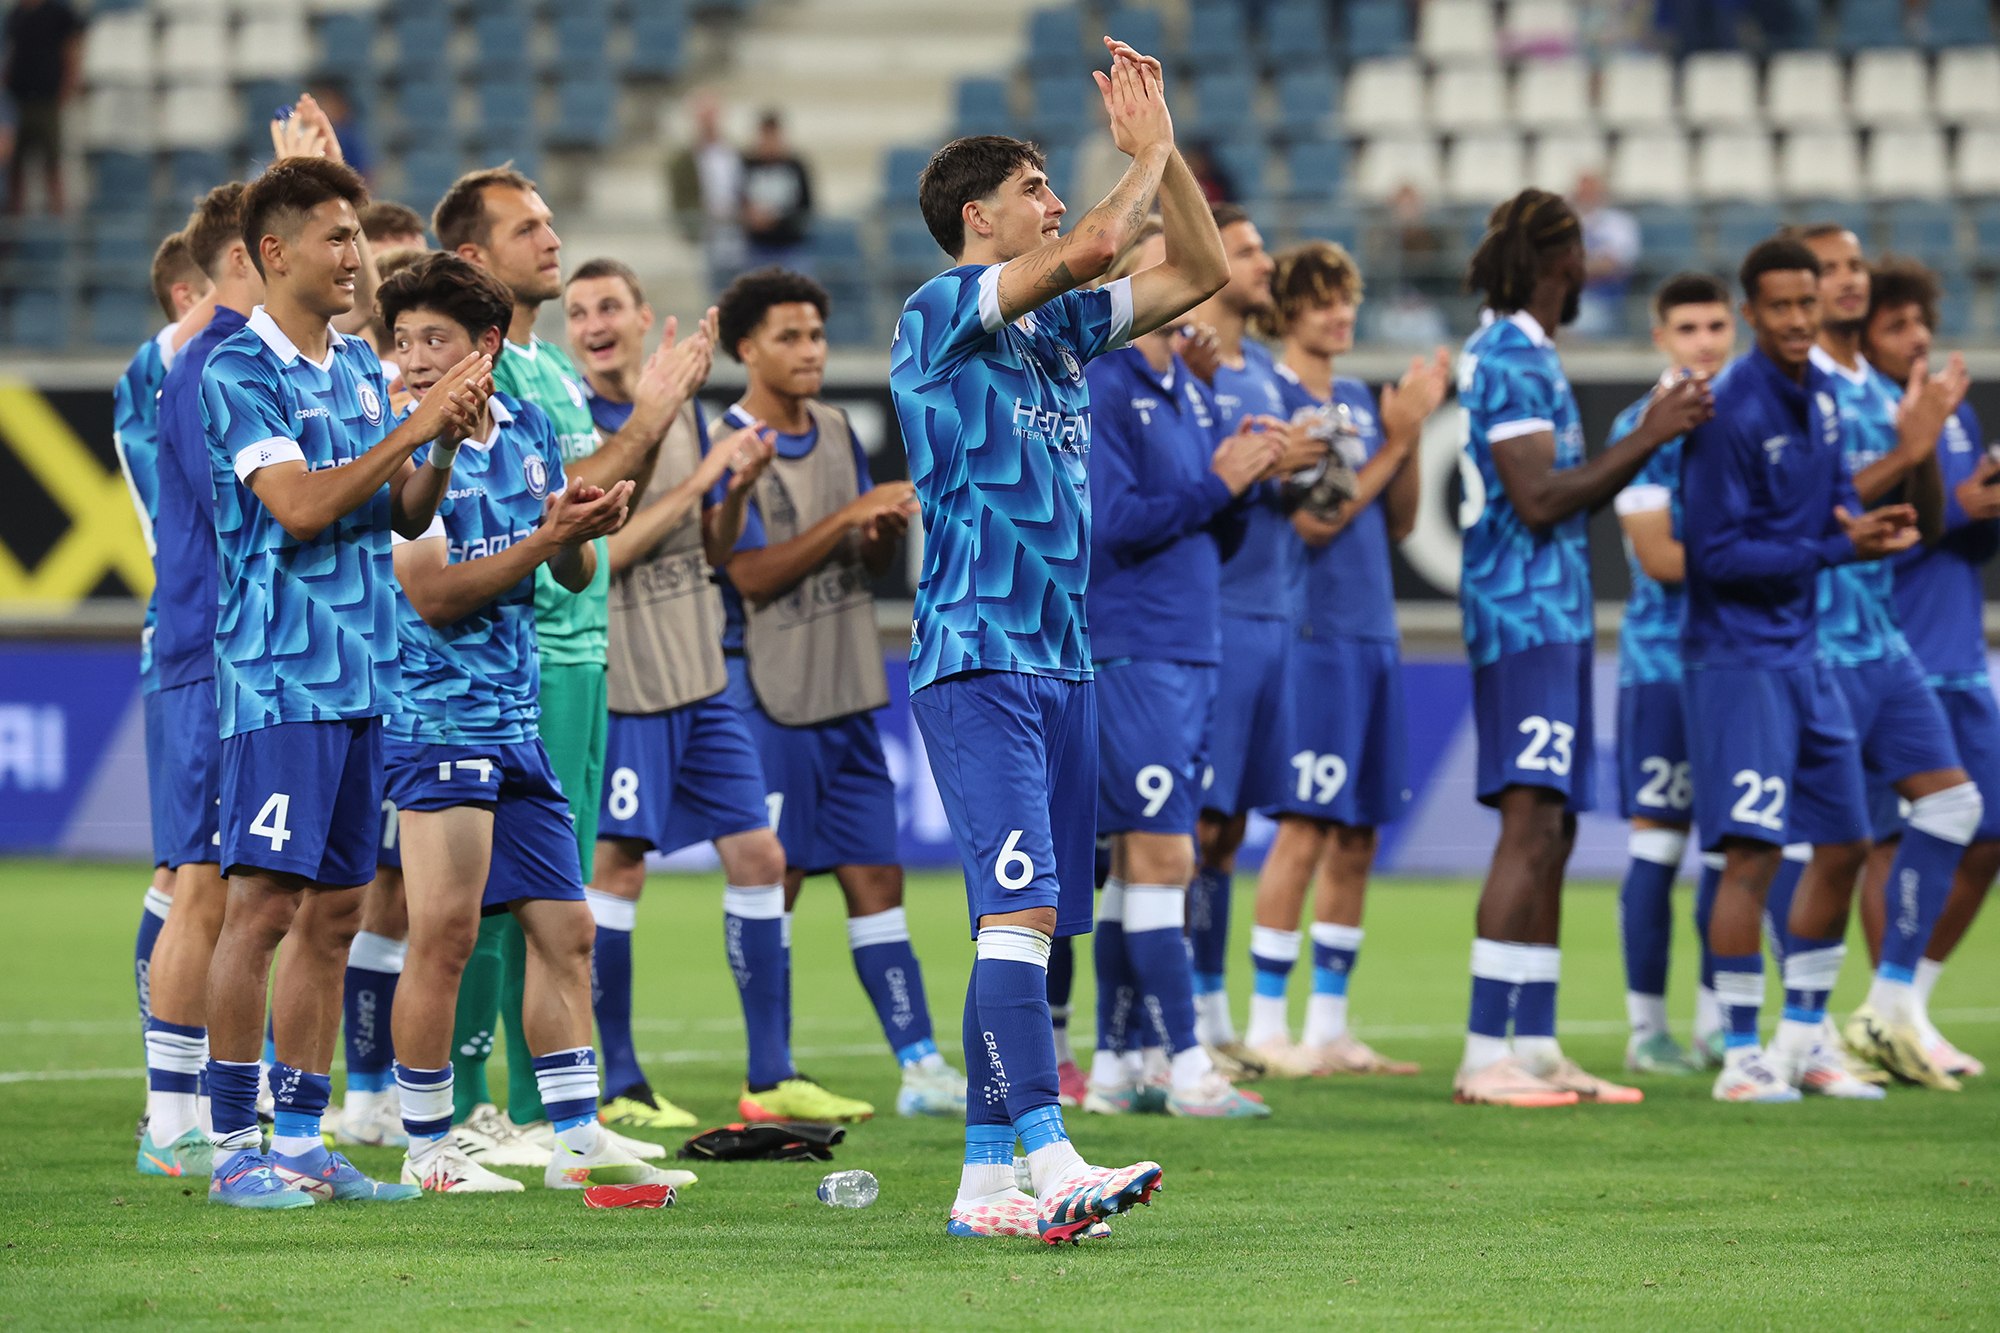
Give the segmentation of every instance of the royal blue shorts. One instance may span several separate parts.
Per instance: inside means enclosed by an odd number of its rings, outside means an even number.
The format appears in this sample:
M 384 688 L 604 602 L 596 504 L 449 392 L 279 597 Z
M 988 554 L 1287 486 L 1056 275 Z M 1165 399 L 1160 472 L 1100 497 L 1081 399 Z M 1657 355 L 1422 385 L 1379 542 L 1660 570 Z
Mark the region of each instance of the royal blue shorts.
M 1960 767 L 1960 754 L 1948 718 L 1914 657 L 1906 653 L 1865 664 L 1832 668 L 1833 677 L 1847 702 L 1854 728 L 1860 739 L 1864 771 L 1870 780 L 1891 783 L 1921 773 Z
M 168 835 L 171 783 L 167 763 L 165 711 L 159 698 L 159 691 L 142 689 L 142 703 L 146 768 L 149 798 L 149 816 L 154 866 L 169 865 Z
M 1287 790 L 1290 696 L 1286 680 L 1286 664 L 1297 629 L 1285 620 L 1224 617 L 1222 621 L 1222 657 L 1207 747 L 1209 764 L 1200 807 L 1230 817 L 1279 804 Z
M 479 745 L 433 745 L 391 740 L 386 743 L 387 795 L 401 811 L 429 812 L 465 805 L 488 805 L 494 814 L 491 861 L 481 906 L 484 915 L 498 914 L 510 903 L 526 899 L 583 900 L 583 893 L 573 817 L 541 740 Z
M 910 701 L 942 803 L 962 859 L 973 935 L 982 916 L 1051 907 L 1057 911 L 1057 936 L 1087 933 L 1092 926 L 1098 731 L 1093 684 L 1010 672 L 974 671 L 945 678 L 917 691 Z
M 1782 669 L 1687 667 L 1682 688 L 1694 794 L 1694 810 L 1705 850 L 1715 850 L 1727 836 L 1774 844 L 1848 842 L 1869 836 L 1869 821 L 1859 742 L 1844 698 L 1829 667 L 1816 664 Z
M 597 836 L 639 842 L 664 853 L 773 824 L 773 810 L 757 750 L 738 710 L 721 694 L 661 714 L 610 714 L 606 749 L 605 782 Z
M 381 803 L 382 823 L 380 841 L 377 853 L 377 868 L 394 868 L 400 870 L 402 865 L 400 842 L 399 811 L 395 802 L 386 796 Z
M 173 868 L 187 863 L 218 862 L 223 854 L 218 822 L 222 761 L 214 679 L 159 690 L 149 697 L 148 765 L 157 783 L 151 797 L 157 862 Z M 161 759 L 153 760 L 152 713 L 159 717 Z
M 1345 639 L 1295 642 L 1288 661 L 1291 726 L 1282 812 L 1359 827 L 1378 827 L 1398 819 L 1408 806 L 1407 731 L 1399 648 L 1393 643 Z
M 1595 747 L 1592 684 L 1594 646 L 1587 643 L 1543 645 L 1506 655 L 1474 672 L 1474 713 L 1478 736 L 1477 797 L 1484 804 L 1495 806 L 1508 786 L 1539 786 L 1563 795 L 1570 813 L 1594 810 Z
M 1974 839 L 1980 841 L 2000 839 L 2000 707 L 1989 685 L 1972 688 L 1937 689 L 1934 694 L 1949 724 L 1960 760 L 1985 800 L 1986 807 Z M 1907 817 L 1901 800 L 1888 779 L 1868 772 L 1872 835 L 1879 841 L 1900 835 Z
M 221 742 L 221 867 L 226 875 L 239 867 L 295 874 L 325 887 L 352 887 L 370 882 L 375 873 L 384 783 L 382 721 L 379 717 L 339 721 L 282 723 L 227 738 Z
M 1622 686 L 1619 690 L 1617 748 L 1620 784 L 1620 813 L 1625 819 L 1645 818 L 1669 824 L 1685 825 L 1692 820 L 1693 794 L 1681 686 L 1678 681 L 1659 681 Z
M 816 874 L 844 865 L 890 865 L 898 863 L 896 793 L 874 713 L 862 713 L 810 726 L 792 727 L 772 721 L 756 700 L 743 659 L 731 657 L 728 664 L 731 681 L 727 696 L 742 718 L 759 757 L 768 808 L 776 812 L 775 828 L 789 865 Z
M 1139 832 L 1192 835 L 1199 814 L 1201 782 L 1207 770 L 1206 737 L 1215 700 L 1217 670 L 1215 666 L 1154 659 L 1121 659 L 1097 665 L 1094 682 L 1098 723 L 1099 762 L 1097 792 L 1097 827 L 1101 833 Z

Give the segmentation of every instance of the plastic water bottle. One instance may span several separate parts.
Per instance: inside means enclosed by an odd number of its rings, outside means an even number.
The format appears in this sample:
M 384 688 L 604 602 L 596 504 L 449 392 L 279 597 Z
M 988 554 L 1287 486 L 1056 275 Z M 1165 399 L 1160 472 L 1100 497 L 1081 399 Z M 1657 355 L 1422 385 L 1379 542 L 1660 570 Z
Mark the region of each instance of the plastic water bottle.
M 870 1173 L 863 1170 L 849 1170 L 827 1174 L 818 1185 L 817 1196 L 822 1202 L 832 1206 L 852 1208 L 866 1208 L 875 1202 L 879 1193 L 878 1180 Z
M 1016 1187 L 1026 1193 L 1033 1193 L 1032 1176 L 1028 1161 L 1024 1155 L 1016 1154 L 1013 1160 L 1013 1165 Z

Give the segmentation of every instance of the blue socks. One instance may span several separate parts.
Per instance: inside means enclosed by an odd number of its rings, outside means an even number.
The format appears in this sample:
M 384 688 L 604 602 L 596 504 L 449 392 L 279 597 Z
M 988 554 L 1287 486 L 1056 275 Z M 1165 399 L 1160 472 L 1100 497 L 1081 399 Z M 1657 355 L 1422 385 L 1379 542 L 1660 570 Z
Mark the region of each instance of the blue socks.
M 1049 936 L 1021 927 L 986 927 L 979 930 L 974 975 L 981 1043 L 990 1048 L 1010 1121 L 1020 1128 L 1023 1115 L 1040 1108 L 1059 1109 L 1059 1098 L 1055 1051 L 1047 1013 L 1046 972 Z
M 1787 844 L 1783 857 L 1766 893 L 1763 920 L 1767 944 L 1781 968 L 1792 949 L 1792 937 L 1789 926 L 1792 905 L 1805 867 L 1810 863 L 1812 852 L 1811 844 Z
M 1672 928 L 1672 889 L 1687 840 L 1685 831 L 1670 829 L 1636 829 L 1629 835 L 1628 848 L 1630 857 L 1619 900 L 1621 937 L 1627 981 L 1628 1009 L 1635 1032 L 1665 1031 L 1664 1008 Z
M 1896 1025 L 1914 1023 L 1921 1012 L 1914 989 L 1916 971 L 1949 896 L 1958 863 L 1984 818 L 1981 793 L 1969 782 L 1912 801 L 1907 823 L 1894 859 L 1885 893 L 1886 918 L 1880 961 L 1866 1001 L 1886 1022 Z
M 636 902 L 588 888 L 584 894 L 596 925 L 592 965 L 592 1004 L 604 1052 L 607 1101 L 642 1087 L 647 1082 L 638 1064 L 632 1032 L 632 934 L 636 921 Z
M 330 1100 L 331 1075 L 311 1073 L 280 1062 L 273 1065 L 270 1078 L 275 1107 L 273 1154 L 292 1167 L 317 1167 L 323 1164 L 327 1154 L 320 1128 L 321 1118 Z
M 390 1086 L 394 1059 L 391 1019 L 395 992 L 407 952 L 407 943 L 364 931 L 357 933 L 350 947 L 343 992 L 343 1030 L 346 1064 L 346 1086 L 350 1091 L 381 1092 Z
M 147 1107 L 149 1118 L 148 1132 L 156 1145 L 168 1146 L 199 1124 L 199 1102 L 201 1074 L 208 1061 L 207 1033 L 204 1027 L 174 1024 L 155 1017 L 148 1022 L 145 1038 L 148 1084 Z
M 1310 928 L 1313 958 L 1313 985 L 1302 1042 L 1307 1047 L 1323 1046 L 1347 1032 L 1347 995 L 1351 977 L 1365 933 L 1361 927 L 1329 922 L 1314 922 Z
M 1122 929 L 1126 957 L 1135 976 L 1136 985 L 1155 1024 L 1165 1036 L 1169 1054 L 1175 1055 L 1199 1045 L 1195 1028 L 1195 1011 L 1190 964 L 1184 940 L 1185 890 L 1173 885 L 1130 884 L 1126 885 Z
M 450 1064 L 435 1070 L 413 1069 L 399 1062 L 395 1065 L 395 1077 L 400 1095 L 403 1127 L 410 1140 L 410 1154 L 413 1158 L 423 1156 L 428 1148 L 442 1141 L 450 1133 L 453 1110 L 453 1069 Z
M 1092 947 L 1097 993 L 1097 1051 L 1120 1052 L 1126 1047 L 1136 994 L 1125 937 L 1124 922 L 1126 886 L 1122 879 L 1108 878 L 1099 897 Z
M 1254 972 L 1254 986 L 1250 1008 L 1250 1020 L 1245 1040 L 1253 1049 L 1273 1040 L 1290 1040 L 1287 994 L 1289 975 L 1300 954 L 1303 938 L 1297 930 L 1284 930 L 1258 925 L 1251 929 L 1251 956 Z
M 145 893 L 141 917 L 135 943 L 134 972 L 138 1008 L 143 1033 L 150 1018 L 150 959 L 171 905 L 171 898 L 149 885 Z
M 590 1046 L 582 1046 L 533 1057 L 535 1079 L 546 1113 L 560 1143 L 574 1153 L 587 1154 L 599 1143 L 599 1134 L 596 1117 L 600 1088 L 595 1052 Z
M 902 1065 L 914 1064 L 936 1049 L 920 965 L 911 946 L 905 909 L 901 906 L 848 920 L 848 938 L 856 972 L 876 1011 L 886 1039 Z
M 1512 1055 L 1518 1056 L 1531 1071 L 1561 1058 L 1555 1031 L 1556 1003 L 1560 969 L 1560 949 L 1550 946 L 1475 938 L 1471 958 L 1472 983 L 1463 1068 L 1472 1072 Z M 1511 1049 L 1507 1040 L 1510 1026 L 1513 1034 Z
M 766 1090 L 795 1075 L 789 1051 L 789 968 L 783 928 L 783 885 L 724 888 L 725 938 L 728 961 L 737 984 L 745 1018 L 748 1050 L 747 1082 L 752 1091 Z
M 1188 936 L 1196 994 L 1210 994 L 1224 989 L 1231 899 L 1231 876 L 1217 867 L 1204 865 L 1198 868 L 1187 893 Z

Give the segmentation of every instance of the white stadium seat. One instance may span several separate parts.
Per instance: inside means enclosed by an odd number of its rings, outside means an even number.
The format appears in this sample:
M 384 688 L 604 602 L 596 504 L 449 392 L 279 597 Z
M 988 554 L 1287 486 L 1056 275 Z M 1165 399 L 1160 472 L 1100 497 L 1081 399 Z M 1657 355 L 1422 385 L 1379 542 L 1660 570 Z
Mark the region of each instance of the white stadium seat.
M 1779 155 L 1779 181 L 1781 192 L 1791 198 L 1830 199 L 1854 199 L 1862 194 L 1862 176 L 1858 138 L 1853 132 L 1842 129 L 1796 131 L 1787 135 Z
M 1604 172 L 1608 160 L 1605 137 L 1601 132 L 1584 130 L 1564 133 L 1544 133 L 1538 137 L 1530 154 L 1526 183 L 1531 186 L 1566 194 L 1574 187 L 1578 176 L 1587 171 Z
M 230 7 L 224 0 L 151 0 L 151 7 L 160 14 L 172 20 L 191 19 L 206 19 L 219 20 L 225 17 Z
M 84 138 L 91 147 L 136 153 L 149 152 L 155 145 L 155 99 L 151 88 L 113 85 L 91 88 L 85 103 Z
M 159 135 L 161 146 L 171 148 L 219 148 L 233 138 L 243 118 L 237 102 L 226 85 L 217 83 L 183 83 L 171 86 L 161 95 L 159 106 Z
M 1841 125 L 1846 122 L 1844 82 L 1838 57 L 1828 51 L 1785 51 L 1773 56 L 1767 68 L 1764 110 L 1769 122 L 1784 129 L 1819 128 Z
M 1591 73 L 1585 61 L 1574 57 L 1523 60 L 1514 79 L 1514 115 L 1517 123 L 1530 128 L 1568 127 L 1585 124 L 1590 120 L 1589 90 Z
M 94 20 L 87 30 L 83 54 L 83 76 L 93 87 L 114 83 L 147 83 L 153 76 L 154 19 L 146 11 L 128 11 L 107 14 Z
M 170 21 L 164 27 L 160 38 L 159 63 L 163 75 L 172 82 L 209 83 L 224 78 L 228 46 L 226 29 L 218 18 L 189 18 Z
M 1446 129 L 1490 128 L 1505 121 L 1505 75 L 1497 63 L 1447 65 L 1437 71 L 1432 80 L 1430 92 L 1430 118 L 1433 124 Z
M 1507 9 L 1502 32 L 1503 45 L 1509 53 L 1534 53 L 1559 54 L 1574 50 L 1577 44 L 1579 23 L 1576 5 L 1570 0 L 1512 0 Z
M 1850 110 L 1856 122 L 1869 127 L 1923 124 L 1929 117 L 1928 76 L 1921 53 L 1913 49 L 1880 49 L 1859 51 L 1855 59 L 1850 90 Z M 2000 82 L 2000 69 L 1994 70 L 1994 78 Z
M 315 14 L 350 13 L 373 13 L 383 8 L 383 0 L 307 0 L 308 11 Z
M 2000 129 L 1981 128 L 1962 131 L 1959 137 L 1953 175 L 1953 185 L 1958 192 L 1969 194 L 2000 194 Z
M 1350 70 L 1346 86 L 1344 120 L 1348 128 L 1358 132 L 1409 129 L 1422 124 L 1424 108 L 1424 79 L 1418 63 L 1410 58 L 1390 58 L 1356 62 Z
M 1934 104 L 1937 117 L 1946 124 L 2000 124 L 2000 49 L 1984 47 L 1951 49 L 1939 53 L 1934 90 Z
M 1672 64 L 1664 56 L 1655 54 L 1626 54 L 1612 57 L 1605 62 L 1601 71 L 1598 112 L 1606 126 L 1613 129 L 1657 127 L 1671 123 L 1674 118 L 1674 81 Z
M 1498 50 L 1492 5 L 1486 0 L 1428 0 L 1421 6 L 1417 44 L 1420 55 L 1433 62 L 1470 59 L 1489 60 L 1496 57 Z
M 1355 177 L 1356 190 L 1365 199 L 1379 201 L 1389 199 L 1404 184 L 1412 185 L 1425 197 L 1435 199 L 1440 191 L 1440 174 L 1436 139 L 1429 135 L 1408 133 L 1374 138 L 1363 147 Z
M 1936 129 L 1879 131 L 1872 136 L 1867 166 L 1868 192 L 1879 198 L 1940 198 L 1949 192 L 1944 134 Z
M 1689 57 L 1683 62 L 1680 106 L 1683 120 L 1689 125 L 1699 127 L 1743 127 L 1757 122 L 1756 70 L 1749 57 L 1741 52 L 1700 52 Z
M 302 75 L 311 64 L 312 50 L 310 35 L 301 14 L 281 14 L 245 17 L 237 31 L 232 64 L 233 74 L 240 79 L 288 79 Z
M 1612 196 L 1630 202 L 1660 202 L 1686 204 L 1691 190 L 1690 157 L 1686 135 L 1676 128 L 1662 127 L 1648 130 L 1630 131 L 1620 136 L 1612 157 L 1609 181 Z
M 1519 134 L 1489 131 L 1458 136 L 1451 147 L 1446 164 L 1444 193 L 1447 201 L 1458 204 L 1493 205 L 1518 193 L 1524 184 L 1522 143 Z
M 1761 129 L 1711 131 L 1703 136 L 1697 152 L 1695 173 L 1696 193 L 1704 200 L 1764 200 L 1774 196 L 1775 179 L 1771 136 Z

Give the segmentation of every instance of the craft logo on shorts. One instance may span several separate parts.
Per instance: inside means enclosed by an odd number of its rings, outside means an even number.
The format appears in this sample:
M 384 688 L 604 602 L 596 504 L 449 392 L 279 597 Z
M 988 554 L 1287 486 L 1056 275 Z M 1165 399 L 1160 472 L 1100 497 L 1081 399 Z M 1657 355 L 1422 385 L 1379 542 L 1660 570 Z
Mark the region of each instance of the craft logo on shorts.
M 526 485 L 531 496 L 538 500 L 544 498 L 548 489 L 548 471 L 545 461 L 537 456 L 531 456 L 524 460 L 523 466 Z
M 578 384 L 566 376 L 560 376 L 561 381 L 574 406 L 578 408 L 583 408 L 585 404 L 585 398 L 582 390 Z
M 364 417 L 370 425 L 379 423 L 382 416 L 382 406 L 380 398 L 371 385 L 363 384 L 358 387 L 359 404 Z

